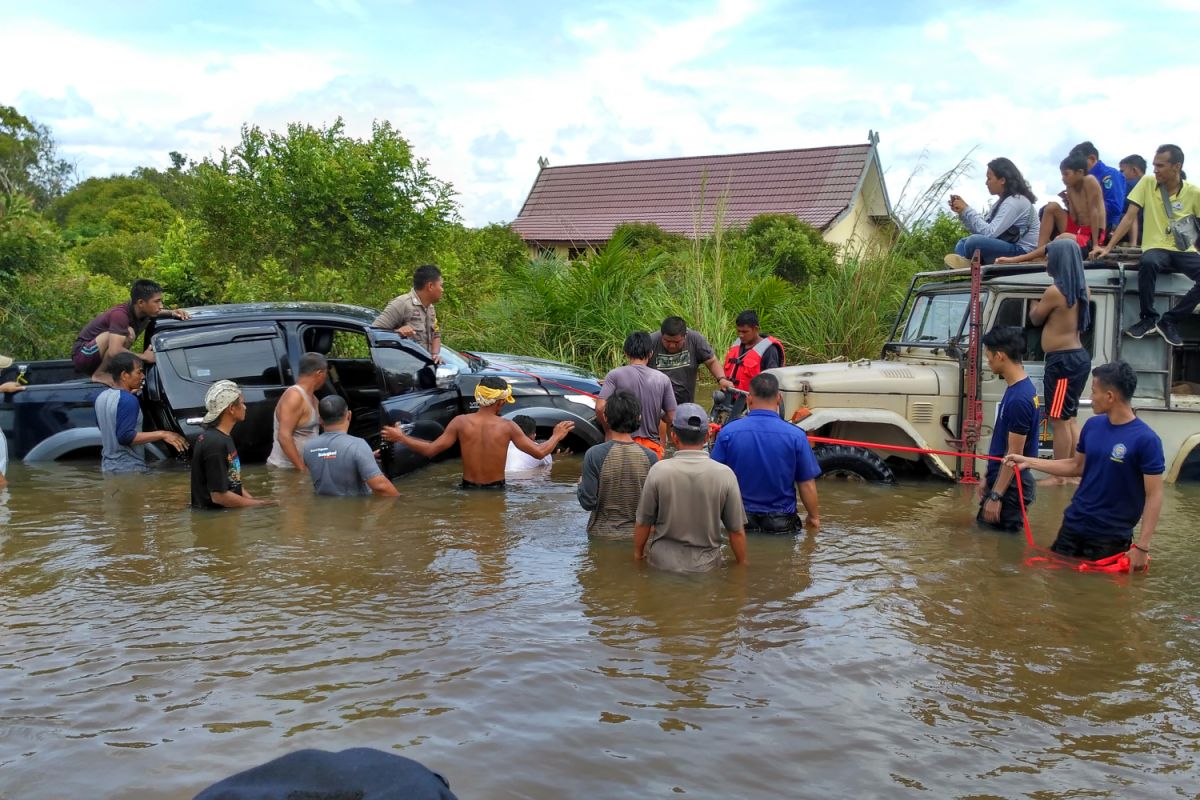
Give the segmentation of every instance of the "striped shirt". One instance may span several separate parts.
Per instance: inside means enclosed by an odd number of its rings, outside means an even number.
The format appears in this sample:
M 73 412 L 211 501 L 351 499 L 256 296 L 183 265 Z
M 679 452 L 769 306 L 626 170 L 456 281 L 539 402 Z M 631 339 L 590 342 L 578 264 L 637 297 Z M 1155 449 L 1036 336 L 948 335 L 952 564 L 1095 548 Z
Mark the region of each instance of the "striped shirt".
M 656 454 L 634 442 L 609 441 L 588 449 L 585 454 L 582 478 L 577 490 L 580 505 L 591 512 L 587 526 L 588 534 L 594 536 L 632 539 L 635 525 L 635 517 L 643 486 L 650 467 L 658 460 Z

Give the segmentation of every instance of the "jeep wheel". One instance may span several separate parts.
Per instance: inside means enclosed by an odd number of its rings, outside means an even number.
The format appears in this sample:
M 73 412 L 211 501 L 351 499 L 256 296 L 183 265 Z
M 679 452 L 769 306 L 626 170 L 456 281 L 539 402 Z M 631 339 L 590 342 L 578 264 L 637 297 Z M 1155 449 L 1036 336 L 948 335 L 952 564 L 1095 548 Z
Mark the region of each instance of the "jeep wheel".
M 871 451 L 863 448 L 844 445 L 818 445 L 813 448 L 814 454 L 822 471 L 822 478 L 838 478 L 847 480 L 886 483 L 895 483 L 894 474 L 884 461 Z

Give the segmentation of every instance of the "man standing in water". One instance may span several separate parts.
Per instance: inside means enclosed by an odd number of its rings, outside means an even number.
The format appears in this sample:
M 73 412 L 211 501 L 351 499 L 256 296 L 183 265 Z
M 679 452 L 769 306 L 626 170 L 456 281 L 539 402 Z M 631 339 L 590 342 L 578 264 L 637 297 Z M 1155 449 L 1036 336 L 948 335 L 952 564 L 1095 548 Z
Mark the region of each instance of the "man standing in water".
M 399 424 L 384 427 L 381 433 L 387 442 L 403 444 L 426 458 L 432 458 L 457 443 L 461 446 L 463 469 L 461 489 L 503 489 L 505 485 L 505 468 L 509 443 L 513 443 L 521 451 L 537 459 L 552 454 L 559 443 L 574 427 L 572 422 L 564 421 L 557 424 L 547 442 L 537 444 L 525 434 L 514 421 L 499 416 L 504 405 L 514 401 L 511 388 L 503 378 L 489 376 L 482 379 L 475 389 L 475 399 L 479 407 L 473 414 L 455 416 L 438 439 L 431 441 L 411 437 L 402 430 Z
M 145 444 L 158 441 L 165 442 L 181 453 L 187 449 L 187 440 L 178 433 L 165 430 L 142 432 L 143 417 L 137 394 L 141 391 L 144 380 L 143 361 L 128 350 L 115 354 L 110 361 L 110 374 L 117 387 L 104 390 L 96 399 L 94 405 L 102 442 L 101 470 L 106 474 L 146 472 Z
M 641 410 L 641 422 L 637 430 L 633 432 L 633 440 L 655 453 L 659 458 L 663 457 L 659 420 L 670 423 L 677 405 L 671 381 L 665 374 L 647 366 L 652 353 L 651 337 L 647 332 L 637 331 L 627 335 L 623 348 L 628 361 L 627 365 L 615 368 L 606 375 L 596 405 L 597 417 L 605 429 L 609 430 L 605 412 L 606 401 L 616 392 L 622 390 L 628 391 L 638 398 Z
M 651 357 L 647 365 L 667 376 L 671 382 L 677 404 L 694 402 L 698 372 L 702 364 L 707 368 L 720 388 L 730 388 L 734 384 L 726 378 L 723 367 L 708 341 L 699 331 L 691 330 L 680 316 L 672 316 L 664 319 L 658 332 L 651 334 Z
M 714 569 L 722 564 L 721 531 L 727 532 L 731 549 L 738 564 L 747 564 L 745 544 L 745 515 L 737 478 L 730 468 L 709 458 L 704 449 L 709 431 L 709 417 L 698 404 L 679 405 L 670 430 L 677 450 L 674 458 L 658 462 L 649 469 L 637 509 L 634 536 L 635 560 L 645 559 L 656 568 L 685 572 L 698 572 Z
M 1011 453 L 1005 463 L 1064 477 L 1083 477 L 1063 517 L 1062 524 L 1051 550 L 1065 556 L 1095 561 L 1126 551 L 1132 570 L 1144 569 L 1161 509 L 1165 463 L 1161 440 L 1148 425 L 1137 417 L 1130 403 L 1137 387 L 1137 375 L 1128 363 L 1119 361 L 1096 367 L 1092 373 L 1092 416 L 1083 425 L 1074 457 L 1054 461 Z M 1139 541 L 1133 543 L 1133 528 L 1142 519 Z
M 1089 293 L 1079 248 L 1071 240 L 1057 240 L 1047 245 L 1047 270 L 1053 282 L 1032 306 L 1029 313 L 1032 324 L 1042 326 L 1041 343 L 1045 356 L 1044 388 L 1046 413 L 1053 430 L 1053 451 L 1055 460 L 1072 458 L 1078 437 L 1078 428 L 1075 422 L 1079 400 L 1091 370 L 1091 357 L 1082 344 L 1081 335 L 1090 325 Z M 1047 482 L 1061 483 L 1063 479 L 1052 477 Z
M 1007 387 L 998 408 L 989 451 L 990 456 L 1001 458 L 1014 453 L 1036 456 L 1038 452 L 1037 432 L 1039 424 L 1037 389 L 1025 373 L 1022 361 L 1025 344 L 1023 327 L 1000 327 L 991 329 L 982 339 L 986 360 L 991 371 L 1005 381 Z M 1021 502 L 1011 465 L 989 459 L 985 483 L 980 488 L 981 505 L 976 519 L 979 523 L 1007 533 L 1021 530 L 1023 517 Z M 1026 506 L 1034 501 L 1035 484 L 1030 473 L 1024 470 L 1021 474 L 1021 488 Z
M 277 403 L 274 415 L 274 441 L 267 462 L 269 466 L 286 469 L 295 468 L 303 472 L 307 470 L 306 461 L 301 452 L 308 441 L 320 433 L 320 422 L 315 391 L 326 383 L 328 368 L 326 357 L 316 352 L 309 352 L 302 355 L 299 361 L 299 373 L 296 382 L 285 391 Z
M 196 440 L 192 459 L 191 482 L 191 503 L 194 508 L 208 509 L 239 508 L 273 504 L 273 501 L 253 498 L 242 485 L 240 456 L 231 437 L 232 427 L 245 419 L 246 410 L 241 391 L 234 381 L 220 380 L 210 386 L 205 397 L 206 414 L 201 422 L 207 427 Z
M 320 417 L 324 432 L 303 444 L 303 459 L 311 476 L 315 494 L 330 496 L 370 496 L 399 497 L 399 492 L 382 472 L 376 461 L 370 445 L 364 440 L 348 433 L 352 413 L 343 397 L 331 395 L 322 399 L 319 404 Z

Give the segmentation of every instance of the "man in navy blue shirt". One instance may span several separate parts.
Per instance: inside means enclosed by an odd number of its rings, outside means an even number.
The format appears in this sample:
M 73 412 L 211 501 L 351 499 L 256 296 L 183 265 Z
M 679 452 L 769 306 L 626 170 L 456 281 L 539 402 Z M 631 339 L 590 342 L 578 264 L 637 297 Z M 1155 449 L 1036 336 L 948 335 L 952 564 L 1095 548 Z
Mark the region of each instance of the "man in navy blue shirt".
M 986 361 L 992 372 L 1006 382 L 1007 388 L 998 406 L 989 451 L 990 456 L 1003 458 L 1011 454 L 1023 454 L 1036 457 L 1038 453 L 1038 438 L 1039 414 L 1037 389 L 1023 368 L 1025 339 L 1022 327 L 995 327 L 982 337 Z M 1022 471 L 1020 493 L 1015 482 L 1012 466 L 989 459 L 985 481 L 980 490 L 981 506 L 976 520 L 981 524 L 1004 532 L 1018 532 L 1023 526 L 1022 492 L 1026 507 L 1033 502 L 1035 495 L 1035 482 L 1030 471 Z
M 1103 192 L 1106 218 L 1104 240 L 1119 222 L 1124 212 L 1126 199 L 1126 181 L 1122 172 L 1105 164 L 1100 160 L 1098 150 L 1091 141 L 1085 141 L 1072 148 L 1071 155 L 1080 154 L 1088 160 L 1088 174 L 1096 178 Z M 1101 240 L 1100 231 L 1094 233 L 1097 243 Z
M 1153 430 L 1136 416 L 1130 403 L 1137 387 L 1137 375 L 1127 362 L 1118 361 L 1096 367 L 1092 373 L 1092 409 L 1095 415 L 1084 423 L 1074 457 L 1054 461 L 1010 454 L 1006 462 L 1064 477 L 1083 477 L 1063 517 L 1062 525 L 1051 549 L 1063 555 L 1090 560 L 1102 559 L 1126 551 L 1132 570 L 1144 569 L 1161 509 L 1165 463 L 1161 440 Z M 1142 519 L 1139 541 L 1133 542 L 1133 528 Z
M 816 479 L 821 473 L 804 430 L 779 418 L 780 399 L 778 378 L 763 371 L 751 380 L 747 416 L 727 423 L 718 435 L 711 454 L 713 459 L 731 468 L 736 475 L 748 520 L 745 530 L 749 532 L 790 533 L 802 527 L 797 512 L 797 490 L 807 513 L 806 525 L 816 528 L 820 523 Z

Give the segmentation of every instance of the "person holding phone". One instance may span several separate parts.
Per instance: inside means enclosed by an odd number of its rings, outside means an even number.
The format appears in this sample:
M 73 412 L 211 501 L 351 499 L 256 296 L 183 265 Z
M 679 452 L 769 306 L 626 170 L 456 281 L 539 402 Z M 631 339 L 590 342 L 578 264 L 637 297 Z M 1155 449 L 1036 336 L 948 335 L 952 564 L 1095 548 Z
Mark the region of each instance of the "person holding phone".
M 979 249 L 982 264 L 992 264 L 999 257 L 1024 255 L 1038 246 L 1040 223 L 1034 204 L 1036 197 L 1016 166 L 1008 158 L 997 158 L 987 164 L 986 185 L 990 194 L 1000 198 L 986 215 L 970 208 L 962 197 L 956 194 L 950 195 L 949 206 L 970 233 L 956 244 L 955 252 L 945 256 L 945 263 L 952 268 L 970 267 L 972 254 Z

